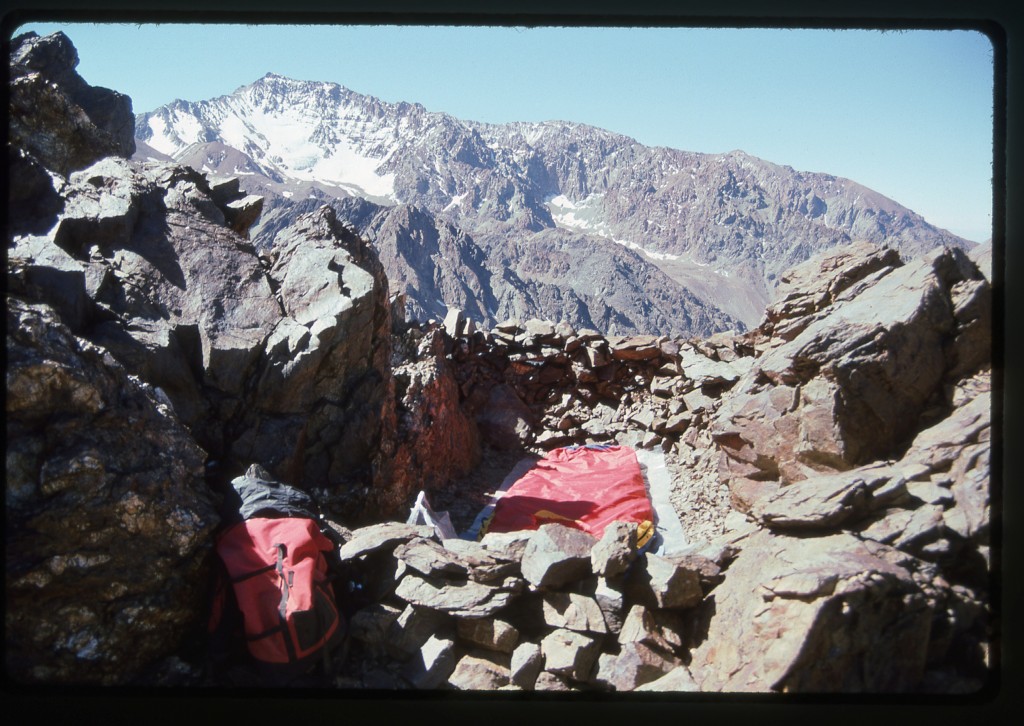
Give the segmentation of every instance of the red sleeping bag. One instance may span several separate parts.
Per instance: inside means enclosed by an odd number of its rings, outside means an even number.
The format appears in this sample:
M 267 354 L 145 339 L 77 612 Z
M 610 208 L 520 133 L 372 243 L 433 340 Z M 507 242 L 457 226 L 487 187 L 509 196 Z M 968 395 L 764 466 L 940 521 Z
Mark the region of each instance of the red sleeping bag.
M 618 521 L 640 524 L 654 522 L 654 512 L 635 451 L 631 447 L 590 445 L 555 449 L 540 460 L 500 496 L 495 506 L 493 517 L 486 529 L 491 532 L 506 532 L 535 529 L 546 523 L 560 523 L 581 529 L 600 539 L 607 524 Z

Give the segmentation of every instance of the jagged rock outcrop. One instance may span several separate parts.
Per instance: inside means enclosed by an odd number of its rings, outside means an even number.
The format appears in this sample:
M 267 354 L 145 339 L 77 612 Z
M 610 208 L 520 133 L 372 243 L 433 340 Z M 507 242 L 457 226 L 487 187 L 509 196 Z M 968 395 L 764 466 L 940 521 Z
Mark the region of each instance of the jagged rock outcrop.
M 228 469 L 258 462 L 276 475 L 301 486 L 333 489 L 331 504 L 352 514 L 366 505 L 365 493 L 378 483 L 393 431 L 389 301 L 383 269 L 373 250 L 338 221 L 329 207 L 315 210 L 281 230 L 272 255 L 261 258 L 244 237 L 261 210 L 261 199 L 242 192 L 237 179 L 210 178 L 188 167 L 166 162 L 137 163 L 110 154 L 130 155 L 132 148 L 95 142 L 93 125 L 60 126 L 49 115 L 19 115 L 24 132 L 11 137 L 18 153 L 50 174 L 60 203 L 50 226 L 21 233 L 14 228 L 8 251 L 8 280 L 10 293 L 52 305 L 71 330 L 108 349 L 112 355 L 169 399 L 174 411 L 206 451 Z M 72 71 L 76 53 L 63 34 L 40 38 L 26 36 L 13 52 L 14 85 L 47 71 L 48 93 L 81 100 L 96 97 Z M 38 148 L 37 138 L 50 139 L 56 149 L 89 148 L 92 155 L 66 163 Z M 118 114 L 96 112 L 94 121 L 112 134 Z
M 88 85 L 75 70 L 79 59 L 75 48 L 65 34 L 58 32 L 44 37 L 31 32 L 20 35 L 11 40 L 11 69 L 9 126 L 10 144 L 25 150 L 44 167 L 65 176 L 106 156 L 130 157 L 135 151 L 135 122 L 130 98 L 118 92 Z
M 72 327 L 105 347 L 169 397 L 177 413 L 213 457 L 243 463 L 252 460 L 302 486 L 370 488 L 382 441 L 381 420 L 389 403 L 390 323 L 386 281 L 372 250 L 339 223 L 328 206 L 306 216 L 282 232 L 273 256 L 263 260 L 230 225 L 206 178 L 188 167 L 156 163 L 139 165 L 109 157 L 69 177 L 64 193 L 65 209 L 47 235 L 18 237 L 10 251 L 12 292 L 53 303 Z
M 212 533 L 219 520 L 204 474 L 205 455 L 174 415 L 165 397 L 120 365 L 104 349 L 72 334 L 49 307 L 8 298 L 7 306 L 5 574 L 6 674 L 17 683 L 129 685 L 157 660 L 181 647 L 205 610 Z
M 736 385 L 726 403 L 718 410 L 714 438 L 728 455 L 723 460 L 724 476 L 749 493 L 759 488 L 750 482 L 777 482 L 784 486 L 816 474 L 840 471 L 901 453 L 921 426 L 921 415 L 935 417 L 950 408 L 949 387 L 991 361 L 991 295 L 987 282 L 962 251 L 949 248 L 904 265 L 882 259 L 870 248 L 841 251 L 839 261 L 831 255 L 823 263 L 824 270 L 833 270 L 829 290 L 784 302 L 801 317 L 796 326 L 779 307 L 767 316 L 781 330 L 781 343 L 764 353 Z
M 723 539 L 739 550 L 718 590 L 704 643 L 693 651 L 692 673 L 701 690 L 867 691 L 974 690 L 983 684 L 987 668 L 989 547 L 987 523 L 989 474 L 991 292 L 977 268 L 958 250 L 944 250 L 901 266 L 885 252 L 863 245 L 810 261 L 790 279 L 821 276 L 824 283 L 783 300 L 749 338 L 764 352 L 719 408 L 711 425 L 734 510 Z

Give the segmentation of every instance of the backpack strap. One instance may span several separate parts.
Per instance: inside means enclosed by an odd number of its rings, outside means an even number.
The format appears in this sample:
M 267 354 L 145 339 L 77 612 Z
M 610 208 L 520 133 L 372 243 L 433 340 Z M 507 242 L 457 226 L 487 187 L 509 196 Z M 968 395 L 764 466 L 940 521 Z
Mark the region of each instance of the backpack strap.
M 282 595 L 278 610 L 280 616 L 283 622 L 287 614 L 287 606 L 293 573 L 289 572 L 286 578 L 284 567 L 284 560 L 287 553 L 285 545 L 281 543 L 276 543 L 277 557 L 276 570 L 280 578 L 281 583 Z

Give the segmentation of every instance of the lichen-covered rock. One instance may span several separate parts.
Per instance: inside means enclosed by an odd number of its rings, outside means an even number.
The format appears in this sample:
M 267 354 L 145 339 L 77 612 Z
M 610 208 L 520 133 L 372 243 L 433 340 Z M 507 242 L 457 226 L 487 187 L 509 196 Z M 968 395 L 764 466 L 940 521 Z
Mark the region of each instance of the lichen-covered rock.
M 203 611 L 213 530 L 220 520 L 202 474 L 205 456 L 154 390 L 126 371 L 105 350 L 72 335 L 48 308 L 7 298 L 7 450 L 5 528 L 6 570 L 6 664 L 8 676 L 21 683 L 120 685 L 131 683 L 147 666 L 178 648 Z

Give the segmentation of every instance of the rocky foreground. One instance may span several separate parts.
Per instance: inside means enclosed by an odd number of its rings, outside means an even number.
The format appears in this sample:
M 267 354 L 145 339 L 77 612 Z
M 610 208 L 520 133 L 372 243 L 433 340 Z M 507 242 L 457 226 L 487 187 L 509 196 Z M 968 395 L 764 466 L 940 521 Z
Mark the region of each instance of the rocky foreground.
M 780 295 L 754 331 L 705 339 L 609 335 L 542 320 L 510 321 L 484 331 L 455 309 L 442 322 L 405 322 L 374 250 L 325 205 L 279 231 L 273 249 L 259 254 L 245 237 L 261 206 L 237 185 L 172 163 L 130 161 L 130 100 L 111 91 L 82 88 L 71 43 L 60 35 L 14 39 L 12 57 L 10 174 L 16 194 L 8 231 L 6 516 L 7 672 L 19 684 L 249 686 L 244 668 L 214 677 L 204 669 L 201 644 L 219 505 L 227 481 L 253 462 L 312 493 L 346 542 L 340 554 L 363 589 L 344 600 L 352 635 L 348 657 L 333 686 L 343 689 L 970 693 L 986 685 L 995 633 L 990 579 L 991 289 L 983 271 L 961 249 L 944 248 L 907 263 L 893 250 L 866 243 L 841 246 L 786 273 Z M 401 524 L 420 489 L 463 530 L 518 459 L 558 445 L 621 442 L 663 452 L 672 475 L 672 500 L 689 545 L 683 555 L 639 553 L 627 529 L 610 528 L 600 541 L 554 524 L 532 533 L 441 541 L 432 529 Z

